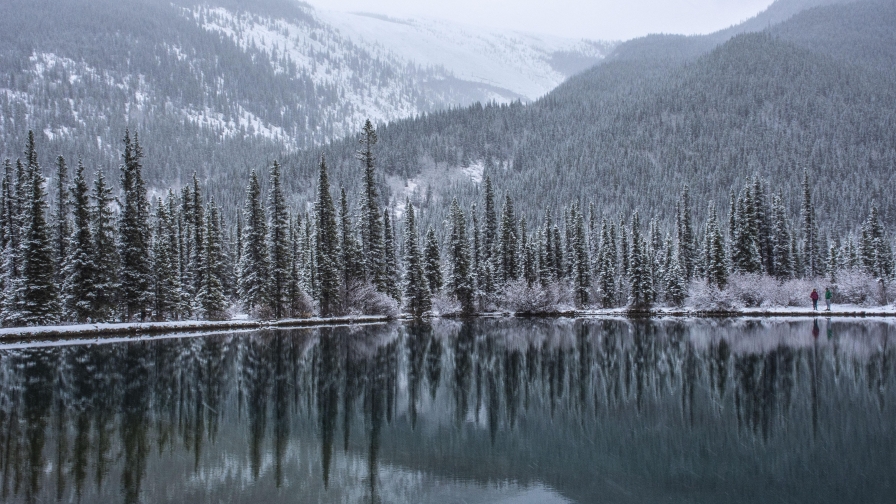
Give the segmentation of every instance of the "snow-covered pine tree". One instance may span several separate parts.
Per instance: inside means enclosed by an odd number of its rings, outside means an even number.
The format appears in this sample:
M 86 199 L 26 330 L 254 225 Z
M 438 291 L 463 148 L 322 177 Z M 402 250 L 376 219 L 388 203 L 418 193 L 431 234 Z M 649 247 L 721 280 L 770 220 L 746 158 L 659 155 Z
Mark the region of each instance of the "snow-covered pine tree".
M 528 233 L 526 219 L 521 217 L 519 227 L 520 247 L 521 271 L 523 278 L 530 288 L 538 280 L 538 264 L 535 251 L 531 238 Z
M 400 301 L 401 295 L 401 290 L 399 286 L 399 278 L 398 265 L 396 256 L 395 237 L 395 230 L 390 217 L 388 209 L 383 209 L 383 236 L 382 240 L 383 262 L 384 277 L 386 281 L 386 286 L 385 293 L 397 301 Z
M 20 322 L 25 325 L 40 325 L 55 322 L 60 314 L 58 291 L 55 280 L 53 243 L 46 220 L 46 195 L 44 191 L 44 178 L 41 173 L 34 144 L 33 132 L 29 131 L 28 140 L 25 153 L 28 161 L 26 172 L 27 181 L 24 186 L 24 199 L 20 249 L 21 271 L 21 282 L 18 287 Z
M 872 203 L 871 209 L 868 217 L 861 227 L 861 237 L 859 245 L 859 253 L 862 265 L 868 274 L 881 279 L 890 279 L 893 275 L 893 254 L 891 246 L 885 234 L 880 217 L 880 212 L 876 203 Z
M 360 202 L 360 224 L 361 244 L 368 280 L 381 292 L 388 292 L 387 279 L 383 276 L 382 237 L 382 226 L 379 196 L 376 184 L 375 173 L 375 167 L 376 157 L 374 153 L 374 148 L 377 142 L 377 136 L 376 131 L 369 118 L 364 125 L 359 138 L 360 147 L 356 154 L 364 169 Z
M 330 191 L 326 162 L 322 155 L 320 163 L 317 197 L 315 205 L 316 231 L 315 250 L 316 266 L 316 276 L 318 283 L 318 300 L 320 316 L 327 317 L 337 314 L 340 300 L 340 274 L 338 261 L 339 255 L 339 242 L 335 208 Z M 374 250 L 379 254 L 378 247 L 374 246 Z
M 577 306 L 582 307 L 586 306 L 589 302 L 589 290 L 591 286 L 591 262 L 588 253 L 588 243 L 583 216 L 577 201 L 572 205 L 571 216 L 571 223 L 573 227 L 572 240 L 573 244 L 572 249 L 572 258 L 574 262 L 573 268 L 575 297 Z
M 817 237 L 817 225 L 815 219 L 815 213 L 811 196 L 811 187 L 809 183 L 809 179 L 808 170 L 804 169 L 804 173 L 802 188 L 801 222 L 802 238 L 802 252 L 803 274 L 809 277 L 814 277 L 822 272 L 823 266 L 819 261 L 819 255 Z
M 344 303 L 349 299 L 348 293 L 365 283 L 363 258 L 361 248 L 354 234 L 346 191 L 344 187 L 340 191 L 339 225 L 340 247 L 340 266 L 342 273 L 342 285 L 345 290 Z
M 687 286 L 684 272 L 677 253 L 673 247 L 673 241 L 670 235 L 666 241 L 666 250 L 667 250 L 663 272 L 663 286 L 665 293 L 665 301 L 671 305 L 676 306 L 682 305 L 685 299 L 687 292 Z
M 130 133 L 126 130 L 124 142 L 123 162 L 121 166 L 121 208 L 119 217 L 118 236 L 119 257 L 121 262 L 119 277 L 121 282 L 122 318 L 126 321 L 131 321 L 136 316 L 143 322 L 151 308 L 152 283 L 149 244 L 150 235 L 147 191 L 142 175 L 142 166 L 141 161 L 143 154 L 137 134 L 131 139 Z
M 600 235 L 600 239 L 598 267 L 598 283 L 601 298 L 600 301 L 602 307 L 607 308 L 615 306 L 616 302 L 616 276 L 618 267 L 617 262 L 617 254 L 615 242 L 612 238 L 610 225 L 605 218 L 602 218 Z
M 773 265 L 772 274 L 777 278 L 781 280 L 791 278 L 793 271 L 793 265 L 790 253 L 790 241 L 789 227 L 783 201 L 783 197 L 779 194 L 775 194 L 772 199 L 772 236 L 771 236 L 773 255 Z
M 115 241 L 116 230 L 112 205 L 115 200 L 111 193 L 112 189 L 108 186 L 101 171 L 97 171 L 93 191 L 91 197 L 93 201 L 91 231 L 94 243 L 93 248 L 96 267 L 96 293 L 93 310 L 95 316 L 94 320 L 107 321 L 116 316 L 116 310 L 118 303 L 120 283 L 118 274 L 120 261 Z
M 64 157 L 60 155 L 56 159 L 55 188 L 55 198 L 51 220 L 52 224 L 52 237 L 54 253 L 54 270 L 56 274 L 55 279 L 56 285 L 62 285 L 64 279 L 63 274 L 64 266 L 67 256 L 67 250 L 71 234 L 69 217 L 68 170 Z
M 441 262 L 439 245 L 433 228 L 430 226 L 427 231 L 425 239 L 424 250 L 424 270 L 430 292 L 433 296 L 440 291 L 443 285 L 443 280 L 441 266 Z
M 247 197 L 244 211 L 243 248 L 241 260 L 239 267 L 239 297 L 247 312 L 265 315 L 258 310 L 263 310 L 269 306 L 268 278 L 270 266 L 269 253 L 267 243 L 267 225 L 264 209 L 261 203 L 261 191 L 256 172 L 253 170 L 250 175 L 250 179 L 247 189 Z
M 271 310 L 274 317 L 279 319 L 284 317 L 289 303 L 288 294 L 288 285 L 291 268 L 290 263 L 292 259 L 290 251 L 289 236 L 289 216 L 284 196 L 281 178 L 281 169 L 278 162 L 274 161 L 270 174 L 270 189 L 268 202 L 270 221 L 267 238 L 270 262 L 268 293 Z
M 189 286 L 189 292 L 194 303 L 199 303 L 199 294 L 204 281 L 202 274 L 204 255 L 204 245 L 206 225 L 205 218 L 205 208 L 197 175 L 194 171 L 192 178 L 192 187 L 188 193 L 188 198 L 185 198 L 185 209 L 190 212 L 185 214 L 186 228 L 189 234 L 189 242 L 191 246 L 189 250 L 188 276 L 191 282 Z M 196 308 L 201 312 L 201 306 L 197 304 Z
M 447 286 L 451 293 L 461 304 L 462 310 L 466 313 L 472 313 L 474 309 L 473 284 L 470 260 L 469 244 L 466 234 L 466 226 L 465 217 L 456 198 L 454 198 L 450 208 L 450 215 L 451 231 L 449 239 L 449 250 L 448 250 L 450 269 L 449 281 Z
M 731 238 L 731 256 L 732 268 L 735 272 L 744 273 L 758 273 L 761 269 L 761 259 L 758 244 L 757 228 L 755 214 L 754 202 L 750 184 L 748 183 L 737 200 L 735 209 L 736 217 L 733 221 L 733 228 Z
M 498 225 L 496 204 L 494 191 L 490 176 L 486 175 L 484 182 L 485 225 L 482 246 L 482 261 L 491 261 L 498 244 Z
M 564 273 L 566 271 L 564 259 L 564 245 L 561 238 L 561 234 L 558 225 L 554 224 L 552 231 L 553 241 L 553 249 L 554 255 L 553 259 L 554 273 L 554 281 L 559 282 L 565 278 Z
M 539 249 L 539 275 L 542 286 L 545 287 L 556 280 L 555 276 L 555 272 L 553 244 L 553 236 L 549 217 L 546 216 L 540 233 L 541 237 Z
M 686 184 L 682 191 L 677 208 L 676 230 L 677 236 L 677 254 L 686 280 L 693 278 L 696 265 L 698 261 L 696 253 L 697 249 L 696 238 L 693 228 L 691 213 L 691 205 L 689 193 L 689 186 Z
M 474 280 L 474 287 L 475 297 L 479 300 L 482 295 L 481 286 L 483 283 L 484 272 L 482 268 L 482 257 L 479 221 L 477 207 L 476 203 L 473 203 L 471 209 L 471 264 Z
M 183 302 L 180 284 L 180 277 L 178 263 L 178 250 L 176 241 L 172 242 L 172 237 L 177 237 L 173 221 L 170 215 L 168 202 L 158 201 L 156 207 L 154 233 L 152 244 L 153 272 L 153 311 L 155 320 L 175 320 L 179 318 L 180 313 Z M 174 198 L 173 192 L 169 191 L 168 198 Z
M 704 249 L 706 257 L 705 262 L 705 271 L 707 283 L 720 289 L 724 289 L 727 284 L 728 278 L 728 272 L 724 242 L 721 231 L 719 227 L 717 214 L 713 203 L 711 202 L 709 206 L 705 235 L 705 244 Z
M 63 319 L 67 321 L 86 322 L 95 319 L 96 279 L 96 270 L 94 246 L 91 228 L 89 187 L 84 177 L 84 165 L 79 159 L 72 185 L 69 190 L 71 199 L 73 224 L 68 243 L 63 272 L 62 297 Z
M 506 283 L 516 279 L 517 277 L 517 246 L 517 226 L 512 199 L 509 194 L 506 195 L 501 217 L 500 236 L 498 246 L 498 270 L 501 282 Z
M 629 286 L 630 284 L 629 309 L 648 309 L 653 301 L 653 290 L 648 261 L 645 251 L 645 244 L 640 229 L 640 219 L 637 210 L 632 217 L 630 233 Z
M 623 219 L 620 217 L 618 228 L 619 230 L 619 256 L 621 263 L 621 275 L 626 278 L 628 278 L 630 274 L 630 239 Z
M 2 277 L 0 281 L 3 287 L 0 311 L 4 325 L 9 326 L 18 325 L 20 320 L 18 293 L 18 285 L 20 278 L 19 246 L 20 242 L 21 218 L 19 195 L 18 191 L 20 186 L 19 177 L 24 177 L 24 170 L 19 159 L 16 163 L 16 180 L 13 181 L 12 168 L 10 163 L 7 159 L 4 164 L 3 195 L 3 240 Z
M 200 309 L 203 317 L 207 320 L 224 320 L 227 316 L 227 301 L 224 292 L 220 266 L 223 261 L 222 232 L 220 227 L 219 212 L 213 200 L 210 200 L 205 215 L 205 228 L 203 246 L 202 262 L 200 271 L 201 285 L 198 296 Z
M 404 290 L 405 307 L 409 313 L 416 317 L 420 317 L 431 308 L 431 295 L 427 282 L 423 256 L 419 249 L 414 209 L 409 200 L 406 200 L 405 213 L 405 231 L 404 254 L 405 269 Z
M 290 243 L 292 258 L 290 264 L 291 268 L 288 289 L 288 297 L 290 301 L 289 310 L 289 316 L 294 317 L 307 315 L 307 307 L 310 303 L 307 300 L 307 296 L 302 288 L 302 277 L 301 272 L 302 252 L 300 236 L 301 232 L 301 217 L 296 215 L 295 219 L 291 218 L 290 229 Z M 360 247 L 356 246 L 357 253 L 359 254 Z

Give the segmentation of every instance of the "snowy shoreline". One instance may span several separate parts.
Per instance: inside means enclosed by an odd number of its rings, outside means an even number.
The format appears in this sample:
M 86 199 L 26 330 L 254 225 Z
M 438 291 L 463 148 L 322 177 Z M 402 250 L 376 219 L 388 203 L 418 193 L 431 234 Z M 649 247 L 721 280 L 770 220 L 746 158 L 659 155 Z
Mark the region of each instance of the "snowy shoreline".
M 7 328 L 0 329 L 0 341 L 6 341 L 37 338 L 98 336 L 127 334 L 132 335 L 141 335 L 193 331 L 209 332 L 227 330 L 244 330 L 278 328 L 309 327 L 379 323 L 389 321 L 392 317 L 382 316 L 348 316 L 350 317 L 290 319 L 271 321 L 238 319 L 222 321 L 203 321 L 199 320 L 167 322 L 123 323 L 107 323 Z
M 367 316 L 348 316 L 350 317 L 291 319 L 268 321 L 238 319 L 223 321 L 188 321 L 132 323 L 106 323 L 10 328 L 0 329 L 0 341 L 8 341 L 38 338 L 128 335 L 132 336 L 181 332 L 217 332 L 231 330 L 245 330 L 352 325 L 388 322 L 392 320 L 410 320 L 410 317 Z M 808 318 L 827 317 L 874 318 L 896 318 L 896 307 L 887 306 L 875 307 L 846 306 L 829 311 L 798 307 L 750 308 L 711 311 L 683 308 L 659 308 L 643 311 L 633 311 L 625 309 L 563 310 L 548 312 L 494 312 L 477 314 L 472 317 L 564 318 L 597 318 L 606 317 L 651 318 L 676 317 L 683 318 L 715 318 L 762 317 L 766 318 L 789 317 Z M 431 318 L 463 318 L 452 313 Z

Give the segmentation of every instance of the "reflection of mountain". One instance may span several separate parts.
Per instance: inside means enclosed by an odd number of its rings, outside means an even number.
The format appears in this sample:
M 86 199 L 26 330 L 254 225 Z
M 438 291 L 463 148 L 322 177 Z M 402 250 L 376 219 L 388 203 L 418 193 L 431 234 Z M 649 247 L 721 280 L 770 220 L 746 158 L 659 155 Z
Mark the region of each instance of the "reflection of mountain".
M 709 501 L 754 502 L 777 498 L 789 501 L 883 501 L 896 445 L 893 357 L 888 323 L 820 321 L 817 339 L 811 322 L 678 322 L 482 320 L 473 323 L 304 330 L 147 341 L 119 344 L 0 351 L 0 501 L 57 500 L 155 502 L 181 498 L 193 502 L 370 502 L 439 502 L 450 496 L 490 502 L 506 492 L 542 502 L 563 497 L 579 502 Z

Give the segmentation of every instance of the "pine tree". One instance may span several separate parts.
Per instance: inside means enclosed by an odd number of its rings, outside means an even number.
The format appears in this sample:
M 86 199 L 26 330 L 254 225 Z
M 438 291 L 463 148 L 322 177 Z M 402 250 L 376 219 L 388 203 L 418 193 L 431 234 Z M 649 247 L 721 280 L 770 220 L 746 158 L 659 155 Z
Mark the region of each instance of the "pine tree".
M 736 216 L 732 235 L 731 254 L 732 267 L 734 271 L 742 273 L 759 273 L 762 267 L 758 240 L 757 225 L 755 211 L 755 204 L 749 183 L 737 201 L 735 212 Z
M 20 201 L 22 182 L 24 178 L 24 170 L 20 160 L 16 161 L 15 181 L 12 180 L 12 167 L 7 159 L 4 165 L 3 198 L 3 249 L 2 282 L 3 287 L 2 298 L 2 316 L 4 325 L 11 326 L 19 325 L 21 317 L 19 309 L 19 298 L 18 290 L 21 272 L 19 255 L 22 213 Z
M 388 209 L 384 209 L 383 214 L 383 235 L 382 239 L 383 263 L 383 272 L 386 283 L 385 293 L 397 301 L 400 301 L 401 295 L 401 290 L 399 287 L 399 277 L 395 246 L 395 230 L 392 224 Z
M 605 309 L 616 305 L 616 274 L 618 267 L 616 246 L 611 234 L 611 228 L 606 219 L 602 219 L 598 265 L 598 282 L 601 296 L 600 303 Z
M 326 317 L 336 315 L 340 300 L 340 276 L 338 260 L 339 254 L 339 242 L 335 208 L 330 191 L 326 162 L 322 155 L 320 163 L 317 197 L 315 206 L 316 220 L 316 249 L 315 253 L 316 261 L 316 276 L 318 283 L 318 300 L 320 315 Z
M 728 276 L 727 264 L 723 237 L 719 228 L 718 219 L 714 205 L 710 202 L 705 234 L 706 243 L 704 247 L 706 256 L 705 265 L 705 271 L 707 283 L 720 289 L 724 289 L 727 284 Z
M 206 320 L 222 320 L 226 318 L 227 301 L 224 292 L 220 267 L 223 260 L 222 232 L 217 208 L 213 200 L 208 203 L 208 207 L 205 213 L 205 228 L 203 245 L 202 262 L 200 271 L 201 285 L 198 296 L 201 313 Z
M 180 278 L 178 264 L 178 251 L 176 242 L 172 242 L 172 237 L 177 237 L 167 203 L 160 200 L 156 206 L 155 231 L 152 243 L 153 273 L 153 305 L 154 319 L 159 320 L 178 319 L 183 301 L 180 288 Z M 169 192 L 169 198 L 174 198 L 173 193 Z
M 45 211 L 47 206 L 46 195 L 43 188 L 44 180 L 37 162 L 37 156 L 34 146 L 33 132 L 29 131 L 28 142 L 25 153 L 28 162 L 24 187 L 23 224 L 21 231 L 20 257 L 21 263 L 21 282 L 18 287 L 20 322 L 25 325 L 40 325 L 57 321 L 60 310 L 58 292 L 55 281 L 53 244 L 47 224 Z
M 377 142 L 376 130 L 368 118 L 365 123 L 359 138 L 360 149 L 356 153 L 364 168 L 364 173 L 360 203 L 360 224 L 361 244 L 368 278 L 380 292 L 387 292 L 389 286 L 387 280 L 383 275 L 382 226 L 379 203 L 379 197 L 375 177 L 375 166 L 376 158 L 373 150 Z
M 696 254 L 696 240 L 693 228 L 691 217 L 689 190 L 689 186 L 685 185 L 680 198 L 677 208 L 677 222 L 676 226 L 677 238 L 677 254 L 686 280 L 693 278 L 697 261 Z
M 498 226 L 495 196 L 490 176 L 486 176 L 484 181 L 485 217 L 485 221 L 484 234 L 482 246 L 482 261 L 491 261 L 494 253 L 497 247 L 498 239 Z
M 409 313 L 416 317 L 420 317 L 431 308 L 431 297 L 424 268 L 424 260 L 419 248 L 418 242 L 414 208 L 407 199 L 405 210 L 405 238 L 404 247 L 405 255 L 404 259 L 405 265 L 404 293 L 405 305 Z
M 295 317 L 300 316 L 307 316 L 307 308 L 309 304 L 307 297 L 302 287 L 302 282 L 301 265 L 303 254 L 300 237 L 302 228 L 301 223 L 301 218 L 297 217 L 291 224 L 290 229 L 290 243 L 292 254 L 290 277 L 288 288 L 288 294 L 290 302 L 289 309 L 289 316 Z M 356 246 L 358 256 L 360 252 L 359 246 Z
M 791 278 L 794 269 L 790 252 L 790 237 L 788 224 L 782 196 L 777 194 L 773 197 L 772 204 L 772 232 L 773 254 L 773 269 L 772 273 L 780 280 Z
M 203 284 L 202 270 L 204 258 L 205 220 L 203 200 L 197 175 L 194 171 L 192 178 L 192 189 L 188 191 L 184 200 L 185 215 L 186 227 L 189 237 L 190 246 L 189 251 L 187 276 L 190 281 L 189 290 L 190 296 L 199 302 L 199 293 Z M 201 306 L 196 306 L 201 312 Z
M 681 265 L 678 255 L 673 249 L 671 237 L 668 237 L 666 246 L 667 252 L 664 268 L 663 279 L 666 301 L 673 306 L 679 306 L 683 304 L 687 293 L 685 274 Z
M 461 304 L 462 310 L 466 313 L 472 313 L 474 309 L 472 271 L 471 272 L 469 245 L 466 234 L 466 224 L 464 214 L 455 198 L 451 204 L 450 211 L 451 233 L 449 239 L 449 254 L 450 272 L 448 286 L 451 293 Z
M 804 274 L 810 277 L 814 277 L 821 273 L 823 265 L 819 261 L 819 255 L 817 239 L 817 226 L 815 220 L 815 213 L 811 198 L 811 189 L 809 183 L 809 178 L 808 171 L 804 169 L 804 177 L 802 185 L 803 196 L 801 209 L 802 227 L 802 243 Z
M 572 248 L 573 252 L 572 257 L 574 264 L 573 268 L 575 293 L 576 303 L 579 307 L 583 307 L 589 303 L 589 290 L 591 286 L 591 276 L 590 259 L 588 255 L 587 242 L 583 217 L 577 202 L 573 204 L 571 214 L 571 220 L 573 228 L 572 240 L 573 244 Z
M 151 301 L 151 272 L 149 248 L 150 229 L 148 221 L 149 213 L 146 188 L 142 176 L 142 167 L 141 160 L 143 155 L 136 132 L 132 142 L 129 131 L 125 131 L 123 161 L 121 167 L 121 176 L 122 206 L 119 219 L 118 234 L 119 257 L 121 262 L 120 270 L 121 292 L 124 320 L 129 321 L 138 315 L 141 321 L 145 320 Z
M 278 162 L 274 161 L 270 175 L 269 209 L 270 221 L 267 238 L 270 261 L 268 294 L 272 313 L 275 318 L 283 318 L 289 304 L 288 293 L 288 285 L 291 268 L 290 263 L 292 259 L 290 252 L 289 235 L 289 218 L 282 186 L 280 166 Z
M 57 285 L 61 285 L 64 280 L 63 276 L 64 264 L 68 255 L 67 250 L 71 234 L 69 218 L 68 171 L 64 157 L 58 156 L 56 162 L 56 173 L 55 182 L 56 198 L 54 206 L 54 212 L 51 218 L 52 222 L 52 236 L 54 252 L 54 270 L 56 274 L 55 281 Z
M 340 258 L 342 273 L 342 283 L 345 289 L 346 293 L 360 286 L 364 281 L 364 268 L 362 252 L 353 230 L 346 192 L 343 186 L 340 193 L 339 231 L 340 239 Z M 347 295 L 342 299 L 348 299 Z
M 430 226 L 427 231 L 425 239 L 424 252 L 424 270 L 430 292 L 434 295 L 440 291 L 443 285 L 443 280 L 441 268 L 441 262 L 439 246 L 433 228 Z
M 500 236 L 498 246 L 498 271 L 500 276 L 500 280 L 504 283 L 517 279 L 517 225 L 512 200 L 510 196 L 506 195 L 501 217 Z
M 247 198 L 244 210 L 243 248 L 239 270 L 239 298 L 249 313 L 269 307 L 268 277 L 270 268 L 269 252 L 266 239 L 267 231 L 267 224 L 264 210 L 261 204 L 261 192 L 257 176 L 254 170 L 250 173 L 250 181 L 247 188 Z
M 96 279 L 96 293 L 93 310 L 95 320 L 108 321 L 115 316 L 120 284 L 118 274 L 120 261 L 115 242 L 115 225 L 112 207 L 114 200 L 111 193 L 111 189 L 106 183 L 101 171 L 97 171 L 92 197 L 93 201 L 91 232 L 94 242 L 93 248 L 97 274 Z
M 635 309 L 642 309 L 649 308 L 653 300 L 653 289 L 648 262 L 645 251 L 645 245 L 640 232 L 640 222 L 638 212 L 633 214 L 630 232 L 631 240 L 630 244 L 629 277 L 630 290 L 629 301 L 629 307 Z
M 96 268 L 93 239 L 90 228 L 91 222 L 89 192 L 89 188 L 83 174 L 84 170 L 83 164 L 79 161 L 70 191 L 73 213 L 73 227 L 69 237 L 63 271 L 62 303 L 64 320 L 82 322 L 90 321 L 96 316 L 94 312 L 96 296 Z

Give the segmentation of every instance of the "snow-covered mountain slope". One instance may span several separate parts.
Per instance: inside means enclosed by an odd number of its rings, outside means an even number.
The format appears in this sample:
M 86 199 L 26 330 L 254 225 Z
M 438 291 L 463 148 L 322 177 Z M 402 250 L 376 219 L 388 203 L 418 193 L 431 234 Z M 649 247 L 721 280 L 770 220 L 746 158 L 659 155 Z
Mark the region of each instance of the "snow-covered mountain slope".
M 405 60 L 428 66 L 441 66 L 460 79 L 489 84 L 511 91 L 533 100 L 545 94 L 571 75 L 598 63 L 613 47 L 615 43 L 561 38 L 552 36 L 509 31 L 499 32 L 442 21 L 419 19 L 397 19 L 374 14 L 319 11 L 319 17 L 356 43 L 367 45 L 374 44 Z

